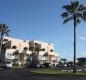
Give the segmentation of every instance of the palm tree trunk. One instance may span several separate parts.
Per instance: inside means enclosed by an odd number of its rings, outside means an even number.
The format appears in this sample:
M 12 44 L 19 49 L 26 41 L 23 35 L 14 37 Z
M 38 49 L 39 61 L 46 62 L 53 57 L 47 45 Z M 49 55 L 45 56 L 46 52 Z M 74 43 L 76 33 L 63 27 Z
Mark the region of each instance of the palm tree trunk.
M 33 64 L 34 60 L 34 54 L 35 50 L 33 46 L 32 50 L 31 61 L 31 66 Z
M 38 52 L 38 65 L 40 61 L 39 60 L 39 49 Z
M 76 73 L 76 16 L 74 16 L 74 64 L 73 69 L 73 73 Z
M 4 58 L 3 53 L 3 37 L 1 35 L 1 61 L 2 63 L 4 59 L 2 58 Z

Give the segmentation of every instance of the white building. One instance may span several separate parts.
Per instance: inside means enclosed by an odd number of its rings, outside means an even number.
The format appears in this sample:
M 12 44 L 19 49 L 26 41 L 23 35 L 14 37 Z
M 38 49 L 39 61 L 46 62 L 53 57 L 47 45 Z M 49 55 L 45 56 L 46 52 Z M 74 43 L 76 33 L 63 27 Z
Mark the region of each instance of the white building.
M 48 62 L 52 64 L 57 64 L 59 59 L 59 54 L 54 52 L 54 44 L 52 44 L 44 42 L 37 41 L 33 40 L 35 41 L 24 40 L 16 39 L 8 37 L 4 37 L 4 43 L 3 44 L 5 45 L 5 49 L 6 48 L 4 53 L 2 54 L 1 53 L 1 58 L 2 56 L 3 55 L 4 56 L 3 59 L 3 61 L 11 61 L 13 65 L 14 64 L 20 64 L 18 65 L 23 64 L 24 64 L 31 61 L 32 60 L 37 60 L 38 58 L 39 63 L 42 64 Z M 32 54 L 33 52 L 35 56 L 33 57 L 32 58 Z

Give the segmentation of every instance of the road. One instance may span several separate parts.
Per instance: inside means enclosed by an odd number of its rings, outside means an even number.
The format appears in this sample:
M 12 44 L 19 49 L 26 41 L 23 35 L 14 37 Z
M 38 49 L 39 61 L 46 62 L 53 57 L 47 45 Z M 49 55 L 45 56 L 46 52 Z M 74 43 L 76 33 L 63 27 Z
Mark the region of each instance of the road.
M 31 69 L 27 68 L 22 68 L 24 69 L 4 69 L 0 70 L 0 80 L 86 80 L 86 76 L 71 76 L 73 75 L 68 76 L 56 75 L 43 75 L 39 74 L 31 73 L 30 72 Z

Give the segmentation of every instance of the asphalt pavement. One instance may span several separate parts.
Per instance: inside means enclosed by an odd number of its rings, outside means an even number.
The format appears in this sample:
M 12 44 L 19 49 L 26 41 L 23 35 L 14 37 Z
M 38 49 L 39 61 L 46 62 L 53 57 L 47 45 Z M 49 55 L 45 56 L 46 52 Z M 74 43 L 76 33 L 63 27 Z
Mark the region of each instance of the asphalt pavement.
M 0 72 L 0 80 L 86 80 L 86 76 L 76 76 L 68 75 L 70 76 L 62 75 L 49 75 L 37 74 L 29 72 L 33 69 L 27 68 L 19 68 L 17 69 L 1 69 Z

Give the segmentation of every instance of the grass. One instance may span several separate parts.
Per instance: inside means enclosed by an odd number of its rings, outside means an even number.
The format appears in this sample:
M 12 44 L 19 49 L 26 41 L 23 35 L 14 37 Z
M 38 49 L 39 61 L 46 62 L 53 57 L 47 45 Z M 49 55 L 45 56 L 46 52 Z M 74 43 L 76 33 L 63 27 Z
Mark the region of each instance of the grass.
M 50 69 L 38 69 L 30 71 L 34 73 L 45 74 L 52 74 L 65 75 L 86 75 L 86 73 L 78 72 L 75 73 L 66 71 L 61 71 Z

